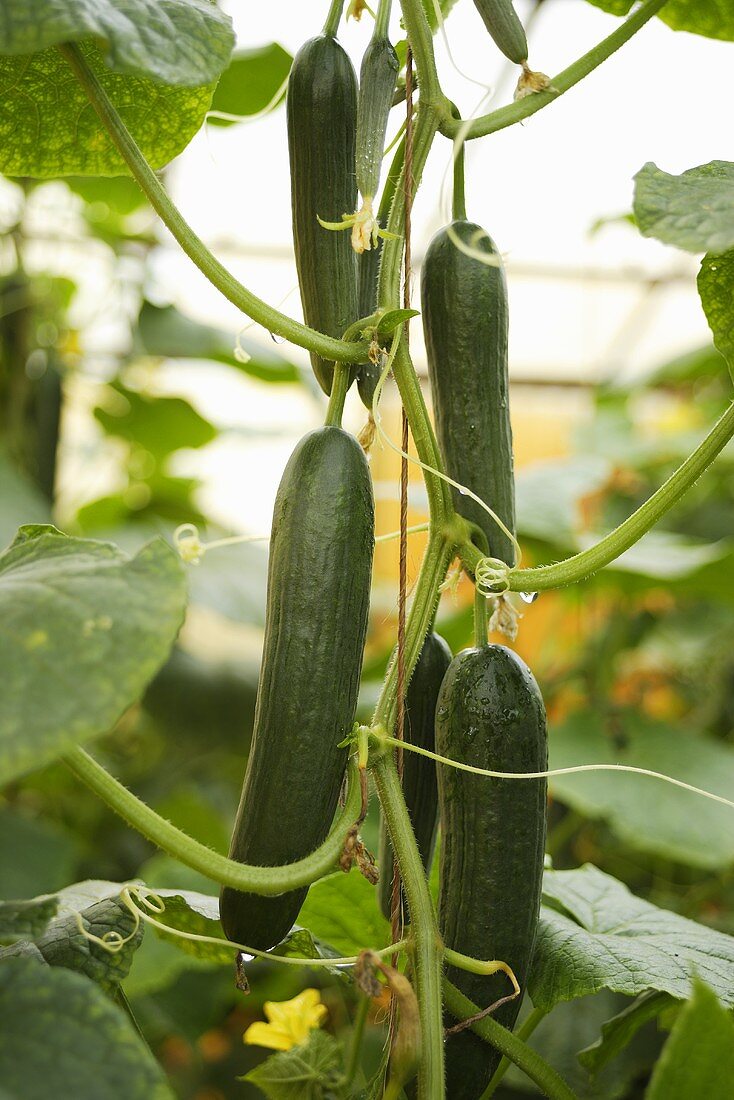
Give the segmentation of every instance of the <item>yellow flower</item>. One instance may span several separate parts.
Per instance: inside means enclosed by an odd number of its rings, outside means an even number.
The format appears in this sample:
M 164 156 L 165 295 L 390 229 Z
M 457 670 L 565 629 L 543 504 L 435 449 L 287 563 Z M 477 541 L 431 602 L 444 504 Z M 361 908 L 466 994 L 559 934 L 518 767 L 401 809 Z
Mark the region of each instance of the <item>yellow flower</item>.
M 282 1002 L 264 1002 L 264 1012 L 268 1022 L 256 1022 L 248 1028 L 243 1037 L 245 1043 L 262 1046 L 281 1051 L 286 1051 L 304 1042 L 311 1031 L 321 1026 L 327 1014 L 327 1007 L 320 1002 L 319 990 L 308 988 L 291 1000 Z

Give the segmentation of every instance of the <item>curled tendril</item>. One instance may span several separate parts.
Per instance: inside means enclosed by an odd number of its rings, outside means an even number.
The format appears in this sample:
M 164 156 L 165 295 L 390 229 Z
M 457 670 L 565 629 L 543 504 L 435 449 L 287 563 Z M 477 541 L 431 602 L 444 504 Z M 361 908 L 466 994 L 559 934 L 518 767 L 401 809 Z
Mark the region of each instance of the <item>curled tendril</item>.
M 509 573 L 511 568 L 503 560 L 493 557 L 483 557 L 477 564 L 475 571 L 475 582 L 477 590 L 480 594 L 488 598 L 502 594 L 510 590 Z

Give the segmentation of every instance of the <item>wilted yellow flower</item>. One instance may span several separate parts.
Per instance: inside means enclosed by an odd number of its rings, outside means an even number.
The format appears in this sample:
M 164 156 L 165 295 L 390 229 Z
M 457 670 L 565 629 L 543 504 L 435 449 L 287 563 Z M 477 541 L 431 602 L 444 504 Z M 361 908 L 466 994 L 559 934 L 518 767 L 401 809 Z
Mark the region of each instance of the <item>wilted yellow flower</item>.
M 321 1003 L 319 990 L 308 988 L 289 1001 L 279 1002 L 264 1002 L 264 1012 L 268 1022 L 255 1022 L 248 1028 L 243 1037 L 245 1043 L 262 1046 L 281 1051 L 286 1051 L 305 1041 L 311 1031 L 321 1026 L 327 1016 L 327 1007 Z

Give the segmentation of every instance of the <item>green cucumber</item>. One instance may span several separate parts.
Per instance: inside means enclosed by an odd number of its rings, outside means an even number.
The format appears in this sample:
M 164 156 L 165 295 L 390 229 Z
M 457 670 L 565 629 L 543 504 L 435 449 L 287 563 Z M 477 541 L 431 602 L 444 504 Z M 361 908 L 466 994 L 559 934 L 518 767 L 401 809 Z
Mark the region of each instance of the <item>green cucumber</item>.
M 507 344 L 508 315 L 506 283 L 502 266 L 489 266 L 461 250 L 452 238 L 452 232 L 467 247 L 499 258 L 494 243 L 480 227 L 461 219 L 440 230 L 432 239 L 423 264 L 421 284 L 423 323 L 439 445 L 449 475 L 483 499 L 497 514 L 509 531 L 514 532 L 515 516 L 512 439 L 509 411 Z M 455 509 L 484 532 L 491 555 L 513 565 L 514 545 L 476 501 L 454 490 Z
M 356 184 L 363 199 L 372 201 L 378 190 L 388 119 L 393 100 L 400 65 L 396 52 L 386 35 L 376 23 L 374 34 L 365 51 L 361 65 L 357 117 L 356 158 Z
M 525 32 L 512 4 L 511 0 L 474 0 L 475 5 L 490 35 L 497 46 L 507 59 L 517 64 L 526 63 L 528 56 L 528 46 Z
M 355 150 L 357 106 L 357 84 L 353 65 L 341 45 L 331 35 L 319 35 L 306 42 L 295 56 L 286 92 L 294 248 L 304 319 L 309 326 L 338 339 L 357 318 L 357 259 L 347 234 L 322 228 L 318 219 L 335 222 L 356 208 Z M 311 352 L 312 368 L 323 390 L 330 394 L 334 365 Z
M 406 694 L 405 741 L 435 752 L 435 723 L 436 705 L 441 684 L 452 659 L 452 653 L 446 641 L 439 635 L 432 632 L 426 638 Z M 404 754 L 403 791 L 424 869 L 429 872 L 434 850 L 438 812 L 436 767 L 433 761 L 407 750 Z M 380 903 L 384 914 L 390 920 L 392 904 L 392 852 L 384 822 L 381 829 L 379 865 L 382 869 L 379 884 Z
M 440 857 L 439 921 L 441 934 L 447 947 L 476 958 L 502 960 L 511 966 L 523 991 L 530 966 L 539 916 L 545 844 L 547 780 L 490 779 L 438 765 L 438 786 L 442 841 Z M 535 772 L 547 769 L 546 713 L 538 685 L 524 662 L 507 647 L 488 644 L 461 652 L 453 661 L 442 684 L 436 715 L 437 753 L 485 769 L 513 772 Z M 500 1054 L 467 1029 L 449 1037 L 446 1044 L 447 1094 L 454 1100 L 477 1100 L 500 1061 Z M 452 966 L 446 970 L 450 981 L 482 1009 L 511 992 L 507 975 L 477 976 Z M 520 1008 L 520 997 L 497 1008 L 493 1017 L 511 1030 Z
M 265 634 L 252 744 L 230 850 L 231 859 L 266 866 L 281 865 L 305 857 L 323 841 L 332 822 L 345 769 L 348 749 L 336 747 L 353 727 L 366 630 L 374 539 L 374 507 L 368 463 L 356 439 L 338 427 L 324 427 L 303 437 L 285 468 L 276 498 L 270 546 Z M 224 888 L 221 893 L 221 921 L 228 939 L 264 950 L 280 941 L 292 927 L 308 890 L 300 889 L 272 898 Z

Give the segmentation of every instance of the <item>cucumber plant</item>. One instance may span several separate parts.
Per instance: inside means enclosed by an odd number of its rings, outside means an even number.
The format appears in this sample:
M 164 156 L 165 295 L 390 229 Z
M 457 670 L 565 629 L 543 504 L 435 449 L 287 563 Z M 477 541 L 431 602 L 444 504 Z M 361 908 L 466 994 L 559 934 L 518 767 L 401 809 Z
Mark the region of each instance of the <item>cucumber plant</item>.
M 644 1021 L 679 1009 L 665 1057 L 649 1073 L 649 1100 L 674 1093 L 681 1065 L 697 1095 L 713 1091 L 720 1066 L 734 1085 L 731 1057 L 734 945 L 731 937 L 654 908 L 593 867 L 544 874 L 548 772 L 545 710 L 539 686 L 516 652 L 488 641 L 487 604 L 508 608 L 512 595 L 580 583 L 631 547 L 681 498 L 734 436 L 734 405 L 661 487 L 601 541 L 561 561 L 521 568 L 515 531 L 515 488 L 508 397 L 508 300 L 501 260 L 491 238 L 464 211 L 462 145 L 542 111 L 618 50 L 658 12 L 678 28 L 734 39 L 733 22 L 713 4 L 645 0 L 602 41 L 548 83 L 527 69 L 527 37 L 511 0 L 474 0 L 494 43 L 526 73 L 521 99 L 466 121 L 442 91 L 432 36 L 452 4 L 401 0 L 405 44 L 392 48 L 391 3 L 380 0 L 358 87 L 352 62 L 339 40 L 344 0 L 332 0 L 322 32 L 305 42 L 292 63 L 286 97 L 294 245 L 304 323 L 274 308 L 237 281 L 188 226 L 156 175 L 200 125 L 234 42 L 227 16 L 204 0 L 170 0 L 164 20 L 153 20 L 146 0 L 129 0 L 125 20 L 110 20 L 104 0 L 68 4 L 63 19 L 41 0 L 35 38 L 29 38 L 18 0 L 0 0 L 0 47 L 7 88 L 20 88 L 1 153 L 6 174 L 21 177 L 129 173 L 190 259 L 249 318 L 308 351 L 317 382 L 329 396 L 324 425 L 301 440 L 286 467 L 276 499 L 270 545 L 263 654 L 250 750 L 228 858 L 177 829 L 115 778 L 82 747 L 139 698 L 172 646 L 185 606 L 183 565 L 160 540 L 131 558 L 107 543 L 65 536 L 49 525 L 27 524 L 0 559 L 3 663 L 10 681 L 0 725 L 1 777 L 15 784 L 25 771 L 57 760 L 153 844 L 222 887 L 220 901 L 184 890 L 153 893 L 139 883 L 106 884 L 92 907 L 84 890 L 13 902 L 0 916 L 19 943 L 0 953 L 0 1039 L 0 1076 L 14 1094 L 165 1096 L 168 1086 L 120 1008 L 105 1001 L 93 981 L 125 1003 L 121 983 L 147 923 L 216 964 L 235 961 L 239 989 L 261 979 L 247 957 L 330 973 L 347 967 L 356 981 L 342 1000 L 355 1013 L 349 1053 L 318 1027 L 323 1016 L 310 989 L 284 1005 L 265 1004 L 271 1022 L 254 1029 L 280 1052 L 249 1076 L 268 1096 L 361 1097 L 477 1098 L 494 1095 L 510 1061 L 546 1096 L 566 1100 L 575 1094 L 557 1068 L 527 1041 L 549 1010 L 602 989 L 639 998 L 606 1025 L 585 1061 L 599 1069 Z M 374 532 L 373 496 L 367 457 L 341 423 L 350 382 L 359 374 L 362 399 L 377 413 L 377 364 L 397 385 L 424 477 L 429 510 L 428 539 L 408 614 L 368 724 L 354 722 L 367 625 Z M 731 227 L 718 221 L 734 171 L 722 162 L 693 172 L 705 200 L 679 218 L 683 183 L 649 165 L 638 176 L 637 222 L 647 234 L 707 253 L 698 287 L 717 345 L 732 364 Z M 455 142 L 454 217 L 431 241 L 422 272 L 421 300 L 435 432 L 412 360 L 400 282 L 412 201 L 438 134 Z M 454 561 L 475 584 L 475 646 L 454 656 L 433 631 L 440 592 Z M 414 64 L 419 103 L 378 197 L 388 115 L 399 94 L 400 57 Z M 359 834 L 375 793 L 385 828 L 379 897 L 393 924 L 394 943 L 379 912 L 373 860 Z M 85 1020 L 100 1028 L 81 1068 L 109 1068 L 109 1083 L 74 1088 L 64 1075 Z M 362 1039 L 372 998 L 390 999 L 392 1016 L 383 1059 L 372 1065 Z M 43 1029 L 58 1046 L 39 1077 L 21 1042 L 41 1003 Z M 66 687 L 39 708 L 39 682 L 50 670 Z M 429 879 L 437 821 L 441 837 L 437 900 Z M 397 866 L 405 920 L 392 912 L 391 865 Z M 75 110 L 63 113 L 48 89 L 62 83 Z M 526 992 L 534 1004 L 517 1035 L 513 1030 Z M 140 112 L 134 105 L 159 95 L 167 110 Z M 402 747 L 394 735 L 404 707 L 408 732 Z M 734 810 L 730 798 L 683 785 Z M 347 910 L 357 927 L 340 930 L 338 915 Z M 208 548 L 190 538 L 189 561 Z

